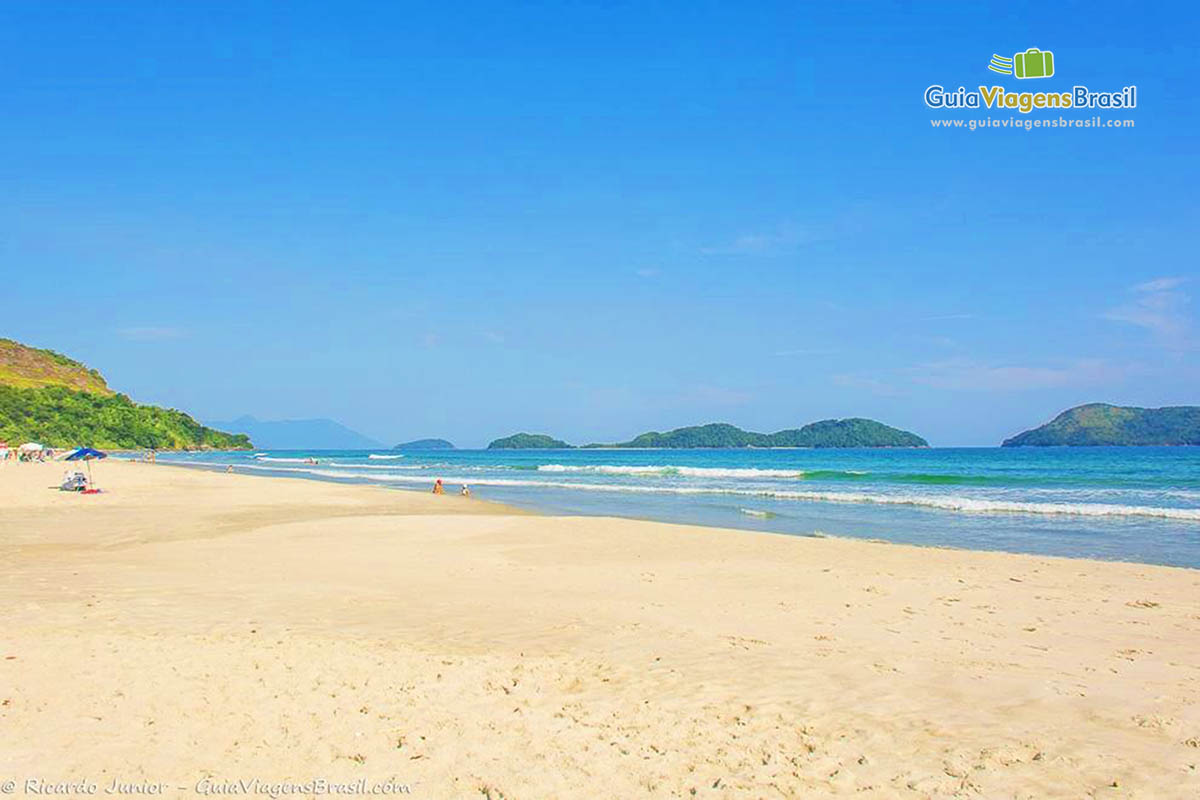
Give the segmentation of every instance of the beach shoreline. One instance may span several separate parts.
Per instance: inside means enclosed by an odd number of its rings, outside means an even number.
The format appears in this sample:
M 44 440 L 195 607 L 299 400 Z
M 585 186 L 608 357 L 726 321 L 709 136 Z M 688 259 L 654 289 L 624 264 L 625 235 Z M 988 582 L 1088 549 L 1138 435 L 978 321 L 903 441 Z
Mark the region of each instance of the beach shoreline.
M 12 734 L 0 748 L 0 771 L 15 778 L 165 780 L 172 794 L 193 794 L 203 778 L 397 780 L 422 797 L 743 796 L 1108 796 L 1189 797 L 1200 789 L 1200 572 L 1191 569 L 720 529 L 613 518 L 534 515 L 481 500 L 325 482 L 222 473 L 109 460 L 96 466 L 100 496 L 53 492 L 62 464 L 12 465 L 0 471 L 4 532 L 1 542 L 0 714 Z
M 468 499 L 473 502 L 485 502 L 497 513 L 542 516 L 580 516 L 626 522 L 655 522 L 671 526 L 696 527 L 735 534 L 778 536 L 794 538 L 838 540 L 883 545 L 955 552 L 990 553 L 1048 559 L 1056 561 L 1075 561 L 1149 566 L 1200 572 L 1200 568 L 1185 565 L 1167 564 L 1119 558 L 1096 558 L 1080 555 L 1043 554 L 995 548 L 981 549 L 964 545 L 910 542 L 865 536 L 859 536 L 823 530 L 804 533 L 733 527 L 701 523 L 679 523 L 642 516 L 582 514 L 557 514 L 528 505 L 520 505 L 475 495 Z M 308 475 L 282 477 L 242 470 L 236 474 L 246 477 L 279 480 L 297 480 L 422 495 L 430 493 L 430 489 L 412 484 L 387 484 L 373 482 L 369 476 L 363 476 L 358 482 L 352 483 L 337 479 Z M 218 465 L 198 464 L 164 461 L 154 465 L 218 473 L 222 470 Z M 452 482 L 447 484 L 452 487 L 458 485 Z M 451 490 L 450 495 L 459 496 Z M 430 487 L 434 478 L 429 479 Z
M 750 456 L 739 451 L 650 451 L 622 456 L 523 450 L 499 456 L 489 451 L 456 451 L 425 457 L 414 454 L 383 462 L 367 451 L 267 451 L 248 456 L 218 453 L 208 457 L 164 456 L 162 462 L 341 483 L 427 490 L 438 477 L 448 486 L 467 484 L 489 499 L 552 516 L 600 516 L 808 536 L 833 535 L 910 544 L 1200 568 L 1200 476 L 1195 463 L 1165 448 L 1152 448 L 1133 456 L 1113 448 L 1082 453 L 1025 453 L 1012 450 L 947 448 L 900 454 L 867 450 L 806 456 L 781 454 Z

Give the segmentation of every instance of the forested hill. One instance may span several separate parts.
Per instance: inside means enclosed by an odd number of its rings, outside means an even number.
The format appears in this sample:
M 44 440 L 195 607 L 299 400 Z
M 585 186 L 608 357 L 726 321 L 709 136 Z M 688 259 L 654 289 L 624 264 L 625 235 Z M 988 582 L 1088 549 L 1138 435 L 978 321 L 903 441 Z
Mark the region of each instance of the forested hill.
M 1050 422 L 1007 439 L 1001 445 L 1005 447 L 1032 446 L 1113 446 L 1200 445 L 1200 406 L 1186 406 L 1154 408 L 1127 407 L 1095 403 L 1075 407 L 1062 412 Z
M 894 428 L 872 420 L 860 418 L 817 421 L 797 429 L 788 429 L 769 434 L 746 431 L 727 423 L 718 423 L 680 428 L 665 433 L 653 432 L 644 433 L 627 442 L 613 445 L 588 445 L 594 447 L 641 448 L 707 448 L 778 447 L 828 448 L 881 447 L 923 447 L 928 445 L 924 439 L 912 433 Z
M 437 438 L 425 438 L 397 444 L 390 449 L 397 451 L 410 450 L 451 450 L 456 449 L 454 444 L 448 440 Z
M 563 441 L 541 434 L 518 433 L 511 436 L 495 440 L 488 445 L 488 449 L 565 449 L 573 447 Z
M 98 371 L 54 351 L 30 347 L 9 339 L 0 339 L 0 440 L 13 445 L 32 440 L 53 447 L 83 445 L 101 448 L 212 449 L 240 449 L 252 446 L 248 437 L 208 428 L 181 411 L 134 403 L 130 398 L 111 389 Z
M 655 431 L 644 433 L 627 442 L 612 444 L 588 444 L 587 448 L 664 448 L 677 449 L 700 448 L 792 447 L 805 448 L 906 447 L 926 447 L 928 442 L 919 436 L 869 419 L 850 418 L 825 420 L 809 424 L 797 429 L 788 429 L 769 434 L 746 431 L 728 423 L 717 423 L 679 428 L 663 433 Z M 491 442 L 488 449 L 565 448 L 572 446 L 563 441 L 539 434 L 518 434 Z

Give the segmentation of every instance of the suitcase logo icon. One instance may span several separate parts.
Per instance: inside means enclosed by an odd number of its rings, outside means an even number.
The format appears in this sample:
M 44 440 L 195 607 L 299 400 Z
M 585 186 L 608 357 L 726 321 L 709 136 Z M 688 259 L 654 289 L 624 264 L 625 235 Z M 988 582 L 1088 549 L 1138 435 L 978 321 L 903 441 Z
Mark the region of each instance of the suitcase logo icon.
M 1030 48 L 1023 53 L 1018 53 L 1014 55 L 1015 68 L 1014 73 L 1017 78 L 1022 79 L 1050 77 L 1054 75 L 1054 62 L 1053 53 L 1049 51 L 1041 51 L 1036 48 Z
M 1052 51 L 1043 51 L 1036 48 L 1030 48 L 1024 52 L 1016 53 L 1012 58 L 993 54 L 987 69 L 1001 74 L 1012 75 L 1019 79 L 1045 78 L 1055 75 L 1054 57 Z

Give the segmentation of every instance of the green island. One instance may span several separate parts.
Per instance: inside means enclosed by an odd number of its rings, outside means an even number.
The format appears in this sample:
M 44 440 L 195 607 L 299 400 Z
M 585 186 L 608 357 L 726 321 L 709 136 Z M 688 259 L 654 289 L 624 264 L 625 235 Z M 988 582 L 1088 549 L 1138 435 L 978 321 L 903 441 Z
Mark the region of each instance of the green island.
M 103 448 L 206 449 L 246 449 L 252 446 L 247 435 L 227 433 L 204 426 L 182 411 L 135 403 L 127 396 L 111 389 L 98 371 L 54 351 L 30 347 L 10 339 L 0 339 L 0 440 L 13 444 L 32 440 L 53 447 L 81 445 Z
M 543 434 L 518 433 L 513 435 L 492 441 L 486 449 L 569 449 L 573 446 L 565 442 Z
M 398 444 L 390 448 L 394 451 L 415 450 L 451 450 L 456 449 L 455 445 L 448 440 L 436 438 L 425 438 Z
M 876 421 L 861 418 L 821 420 L 796 429 L 788 429 L 768 434 L 746 431 L 730 424 L 718 423 L 680 428 L 665 433 L 655 432 L 644 433 L 627 442 L 612 445 L 594 444 L 587 447 L 644 448 L 764 448 L 779 447 L 812 448 L 899 447 L 925 447 L 929 444 L 921 437 L 909 432 L 897 429 Z
M 786 447 L 805 448 L 906 447 L 925 447 L 929 444 L 920 436 L 864 418 L 817 421 L 797 429 L 788 429 L 769 434 L 746 431 L 728 423 L 717 423 L 679 428 L 665 433 L 655 431 L 644 433 L 627 442 L 611 444 L 587 444 L 584 448 L 633 448 L 660 449 Z M 571 448 L 568 443 L 543 435 L 517 434 L 491 443 L 489 449 Z
M 1188 406 L 1145 408 L 1094 403 L 1074 407 L 1063 412 L 1048 423 L 1036 428 L 1023 432 L 1003 441 L 1002 447 L 1041 446 L 1135 446 L 1200 445 L 1200 407 Z

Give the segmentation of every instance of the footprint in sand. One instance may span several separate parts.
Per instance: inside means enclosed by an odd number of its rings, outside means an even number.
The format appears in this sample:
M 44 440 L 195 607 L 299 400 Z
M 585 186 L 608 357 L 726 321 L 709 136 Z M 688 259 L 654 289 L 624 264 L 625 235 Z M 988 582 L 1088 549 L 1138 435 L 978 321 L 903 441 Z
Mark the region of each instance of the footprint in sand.
M 758 639 L 734 636 L 725 636 L 724 638 L 733 646 L 742 648 L 748 651 L 752 645 L 757 646 L 764 646 L 769 644 L 768 642 Z

